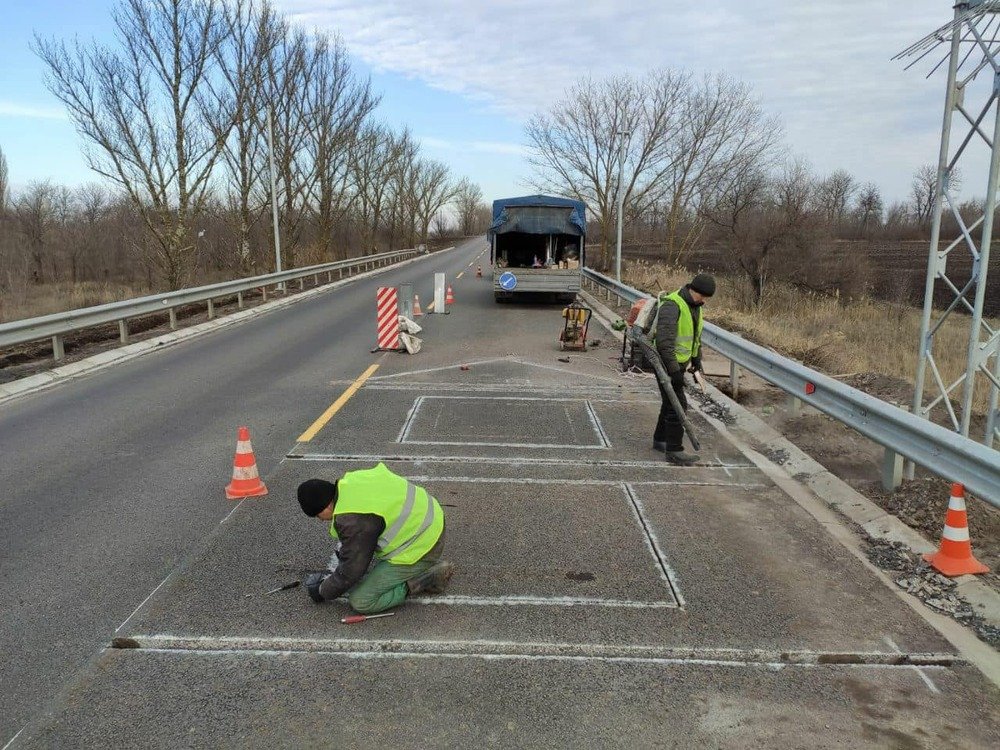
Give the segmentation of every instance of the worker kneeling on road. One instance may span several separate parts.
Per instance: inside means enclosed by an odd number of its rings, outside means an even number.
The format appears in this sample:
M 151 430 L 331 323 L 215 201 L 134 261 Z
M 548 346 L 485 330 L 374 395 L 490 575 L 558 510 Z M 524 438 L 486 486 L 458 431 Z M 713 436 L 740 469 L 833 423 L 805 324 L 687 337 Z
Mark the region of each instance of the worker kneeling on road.
M 330 522 L 330 536 L 340 541 L 329 571 L 310 575 L 305 582 L 310 597 L 317 603 L 335 599 L 346 593 L 351 607 L 360 614 L 373 614 L 398 606 L 408 595 L 441 593 L 452 576 L 454 565 L 440 560 L 444 545 L 444 514 L 439 502 L 424 489 L 391 472 L 383 463 L 371 469 L 347 472 L 335 483 L 313 478 L 298 485 L 298 499 L 305 515 Z M 373 558 L 377 560 L 375 566 L 365 575 Z
M 684 376 L 686 368 L 694 372 L 702 372 L 701 353 L 701 335 L 703 327 L 702 305 L 715 294 L 716 284 L 714 278 L 707 274 L 697 274 L 691 283 L 673 293 L 660 295 L 654 328 L 654 344 L 671 380 L 670 384 L 682 408 L 687 410 L 687 402 L 684 390 Z M 681 416 L 676 413 L 668 396 L 661 392 L 662 405 L 653 437 L 654 450 L 665 452 L 667 460 L 678 465 L 689 465 L 697 461 L 697 456 L 685 452 L 683 446 L 684 429 Z

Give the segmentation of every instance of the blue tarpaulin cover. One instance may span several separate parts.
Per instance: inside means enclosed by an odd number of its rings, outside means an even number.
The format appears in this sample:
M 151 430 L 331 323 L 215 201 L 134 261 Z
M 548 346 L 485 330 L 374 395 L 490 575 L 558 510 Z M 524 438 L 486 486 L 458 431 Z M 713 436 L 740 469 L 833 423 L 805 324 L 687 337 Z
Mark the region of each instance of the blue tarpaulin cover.
M 514 232 L 533 234 L 567 234 L 584 237 L 586 233 L 585 204 L 581 201 L 551 196 L 532 195 L 498 200 L 493 201 L 493 220 L 489 230 L 491 235 L 504 234 Z

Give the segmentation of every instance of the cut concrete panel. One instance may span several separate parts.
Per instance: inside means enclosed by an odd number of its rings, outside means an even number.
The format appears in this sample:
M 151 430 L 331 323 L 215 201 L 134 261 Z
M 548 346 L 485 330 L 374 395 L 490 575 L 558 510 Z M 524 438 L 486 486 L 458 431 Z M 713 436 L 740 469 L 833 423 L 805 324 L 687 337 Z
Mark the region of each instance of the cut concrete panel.
M 701 632 L 712 632 L 718 644 L 763 646 L 780 643 L 790 648 L 840 647 L 860 651 L 885 649 L 888 637 L 906 651 L 952 651 L 945 639 L 911 611 L 892 591 L 878 584 L 866 568 L 780 490 L 743 490 L 694 487 L 684 491 L 650 485 L 633 488 L 651 528 L 669 552 L 692 618 Z
M 922 670 L 940 692 L 933 693 L 913 669 L 831 666 L 803 668 L 606 660 L 350 655 L 283 653 L 216 653 L 109 651 L 102 655 L 93 674 L 75 683 L 41 726 L 29 728 L 18 741 L 18 747 L 231 747 L 386 747 L 423 749 L 434 747 L 519 748 L 776 747 L 799 748 L 938 747 L 995 748 L 1000 742 L 997 694 L 970 668 Z
M 496 447 L 526 447 L 605 448 L 610 447 L 592 406 L 588 401 L 580 399 L 546 399 L 526 397 L 462 397 L 427 395 L 416 399 L 400 438 L 403 443 L 441 444 L 446 443 L 489 445 Z

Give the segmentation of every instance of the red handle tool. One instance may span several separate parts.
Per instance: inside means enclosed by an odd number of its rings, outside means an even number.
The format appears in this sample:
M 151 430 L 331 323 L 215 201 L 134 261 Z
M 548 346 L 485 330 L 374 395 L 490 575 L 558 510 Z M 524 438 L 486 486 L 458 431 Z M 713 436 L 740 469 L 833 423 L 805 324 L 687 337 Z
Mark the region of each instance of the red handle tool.
M 341 619 L 341 622 L 347 624 L 353 624 L 362 622 L 369 619 L 392 616 L 395 615 L 395 612 L 390 612 L 386 613 L 369 615 L 359 615 L 361 614 L 347 616 Z

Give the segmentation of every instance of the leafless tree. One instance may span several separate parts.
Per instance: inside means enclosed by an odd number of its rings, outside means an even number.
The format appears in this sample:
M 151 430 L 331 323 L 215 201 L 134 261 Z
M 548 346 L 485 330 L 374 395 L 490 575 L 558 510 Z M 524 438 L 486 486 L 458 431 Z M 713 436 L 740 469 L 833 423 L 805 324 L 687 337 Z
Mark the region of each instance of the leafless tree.
M 420 159 L 415 166 L 414 175 L 415 216 L 421 243 L 426 243 L 429 236 L 430 225 L 435 216 L 453 199 L 455 188 L 451 180 L 449 168 L 444 163 L 434 160 Z
M 342 223 L 353 197 L 348 188 L 352 177 L 351 162 L 362 127 L 380 99 L 371 90 L 370 80 L 360 80 L 352 70 L 347 51 L 339 37 L 329 38 L 320 37 L 316 43 L 315 53 L 317 60 L 309 105 L 311 129 L 307 142 L 312 162 L 312 204 L 314 208 L 320 254 L 325 259 L 332 258 L 334 229 Z
M 263 77 L 265 63 L 274 55 L 276 47 L 287 32 L 287 26 L 267 0 L 232 0 L 224 7 L 225 40 L 215 52 L 221 79 L 212 92 L 215 116 L 210 120 L 225 145 L 222 155 L 224 188 L 235 231 L 236 263 L 243 270 L 251 270 L 254 266 L 251 249 L 251 239 L 253 228 L 265 213 L 262 208 L 270 192 L 263 173 L 267 166 L 265 133 L 267 100 Z M 229 137 L 224 137 L 230 123 Z
M 46 268 L 47 254 L 46 250 L 55 223 L 54 212 L 55 189 L 49 181 L 36 181 L 29 184 L 14 201 L 14 210 L 20 233 L 25 239 L 30 256 L 32 269 L 31 273 L 33 282 L 37 284 L 43 283 L 47 277 Z
M 392 199 L 392 179 L 402 155 L 406 150 L 407 134 L 396 136 L 385 124 L 370 124 L 364 127 L 352 152 L 351 171 L 355 197 L 354 207 L 363 253 L 376 252 L 376 236 L 386 222 L 391 223 Z
M 817 207 L 820 212 L 834 228 L 839 227 L 844 221 L 847 215 L 849 206 L 858 189 L 855 178 L 845 170 L 839 169 L 816 184 L 816 195 Z
M 772 150 L 781 134 L 777 121 L 766 117 L 746 86 L 722 75 L 694 81 L 687 73 L 657 69 L 641 79 L 628 76 L 580 82 L 548 112 L 534 116 L 525 127 L 537 188 L 571 195 L 586 202 L 601 228 L 601 248 L 598 264 L 604 267 L 615 213 L 619 166 L 624 163 L 625 216 L 639 216 L 649 210 L 663 211 L 666 225 L 665 256 L 676 263 L 697 239 L 701 230 L 700 206 L 711 204 L 728 182 L 739 179 L 740 172 L 753 170 L 762 158 Z
M 925 229 L 929 227 L 933 216 L 933 212 L 937 196 L 937 188 L 938 172 L 935 166 L 929 164 L 921 166 L 915 173 L 911 183 L 911 198 L 914 217 L 920 226 Z M 951 171 L 949 192 L 953 197 L 961 191 L 962 177 L 958 168 Z
M 6 210 L 8 197 L 9 185 L 9 174 L 6 156 L 0 147 L 0 215 Z
M 862 232 L 867 235 L 873 230 L 882 227 L 884 208 L 884 204 L 880 189 L 875 183 L 870 182 L 862 186 L 859 193 L 855 213 Z
M 459 230 L 463 236 L 470 236 L 485 229 L 478 223 L 479 213 L 483 195 L 480 186 L 463 177 L 455 186 L 455 201 L 458 218 Z
M 62 101 L 86 145 L 85 151 L 90 167 L 122 188 L 129 196 L 153 239 L 154 261 L 170 288 L 178 288 L 188 273 L 194 249 L 189 234 L 192 221 L 202 211 L 212 175 L 224 143 L 222 126 L 211 126 L 202 105 L 210 93 L 210 81 L 215 72 L 215 54 L 227 32 L 221 21 L 221 4 L 216 0 L 121 0 L 112 12 L 120 52 L 96 43 L 69 45 L 35 36 L 35 49 L 46 66 L 46 83 L 51 92 Z
M 389 179 L 389 220 L 388 234 L 390 246 L 394 246 L 396 238 L 401 238 L 404 244 L 411 247 L 416 244 L 418 229 L 417 218 L 419 213 L 418 200 L 419 194 L 418 175 L 419 147 L 407 130 L 398 137 Z

